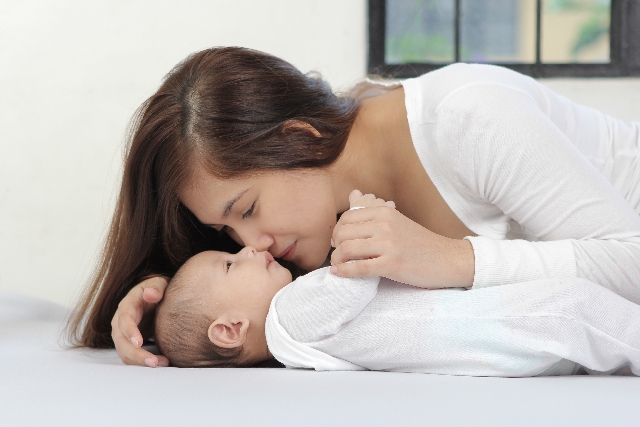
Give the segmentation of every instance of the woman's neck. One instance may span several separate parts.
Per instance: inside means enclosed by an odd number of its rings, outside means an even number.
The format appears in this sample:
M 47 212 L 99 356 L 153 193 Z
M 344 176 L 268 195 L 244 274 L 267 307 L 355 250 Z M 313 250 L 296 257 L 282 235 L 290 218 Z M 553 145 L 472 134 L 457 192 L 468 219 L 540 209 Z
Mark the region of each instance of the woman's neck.
M 370 193 L 385 200 L 396 200 L 400 172 L 407 166 L 413 147 L 406 120 L 406 111 L 404 105 L 404 90 L 399 88 L 382 95 L 363 100 L 359 111 L 342 154 L 334 166 L 332 173 L 336 203 L 339 212 L 349 209 L 348 196 L 353 189 L 358 189 L 365 194 Z
M 459 239 L 473 234 L 453 212 L 435 186 L 422 164 L 414 146 L 408 122 L 403 88 L 399 88 L 382 95 L 363 100 L 360 112 L 357 117 L 343 153 L 336 164 L 332 176 L 337 211 L 342 212 L 349 209 L 348 196 L 353 189 L 358 189 L 364 193 L 373 193 L 376 197 L 394 201 L 398 210 L 406 216 L 432 231 L 447 237 Z

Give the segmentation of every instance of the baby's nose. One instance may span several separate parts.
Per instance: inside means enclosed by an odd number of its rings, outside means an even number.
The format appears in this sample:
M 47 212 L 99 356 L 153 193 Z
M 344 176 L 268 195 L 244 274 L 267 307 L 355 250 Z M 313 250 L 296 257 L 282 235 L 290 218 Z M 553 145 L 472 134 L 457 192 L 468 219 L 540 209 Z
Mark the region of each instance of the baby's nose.
M 255 248 L 251 246 L 247 246 L 241 250 L 241 253 L 246 256 L 251 257 L 255 256 L 255 255 L 257 252 L 256 248 Z

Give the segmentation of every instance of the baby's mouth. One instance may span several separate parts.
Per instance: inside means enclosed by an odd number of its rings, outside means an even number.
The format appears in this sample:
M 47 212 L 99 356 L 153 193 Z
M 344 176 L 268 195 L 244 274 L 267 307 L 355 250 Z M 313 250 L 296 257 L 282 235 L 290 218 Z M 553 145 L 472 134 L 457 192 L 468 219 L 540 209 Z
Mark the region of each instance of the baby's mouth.
M 273 256 L 268 252 L 265 253 L 266 262 L 266 266 L 267 268 L 275 261 Z

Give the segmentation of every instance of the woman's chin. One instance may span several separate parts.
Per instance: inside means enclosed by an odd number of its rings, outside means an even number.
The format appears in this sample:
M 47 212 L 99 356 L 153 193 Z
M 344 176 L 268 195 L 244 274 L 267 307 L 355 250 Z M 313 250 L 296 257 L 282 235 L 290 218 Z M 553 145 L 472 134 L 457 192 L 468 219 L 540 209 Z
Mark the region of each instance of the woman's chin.
M 322 267 L 328 257 L 325 255 L 318 255 L 316 256 L 300 257 L 300 259 L 295 259 L 293 260 L 296 265 L 302 269 L 307 271 L 311 271 Z

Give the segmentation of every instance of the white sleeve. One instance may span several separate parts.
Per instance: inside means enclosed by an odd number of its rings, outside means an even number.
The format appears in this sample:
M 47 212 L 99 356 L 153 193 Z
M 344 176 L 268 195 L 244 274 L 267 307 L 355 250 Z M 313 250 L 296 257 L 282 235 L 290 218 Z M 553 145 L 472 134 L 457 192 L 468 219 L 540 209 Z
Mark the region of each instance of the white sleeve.
M 333 275 L 327 267 L 312 272 L 297 279 L 288 286 L 278 300 L 276 306 L 280 324 L 293 339 L 303 343 L 314 342 L 335 334 L 347 323 L 355 318 L 367 305 L 375 297 L 380 277 L 365 277 L 345 278 Z
M 507 284 L 554 277 L 579 277 L 595 282 L 636 303 L 640 303 L 640 217 L 618 192 L 580 153 L 527 93 L 495 84 L 477 84 L 456 92 L 441 104 L 439 113 L 447 143 L 437 147 L 437 152 L 456 185 L 491 203 L 542 241 L 534 242 L 519 240 L 495 240 L 480 236 L 466 238 L 473 244 L 475 259 L 474 288 Z

